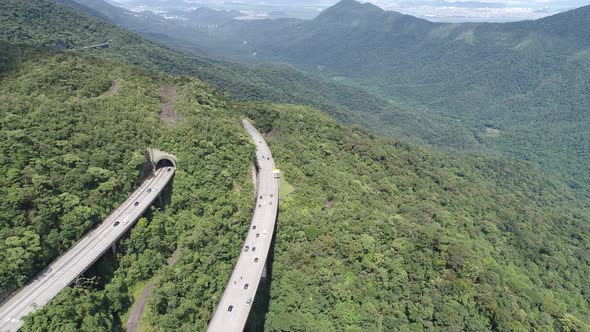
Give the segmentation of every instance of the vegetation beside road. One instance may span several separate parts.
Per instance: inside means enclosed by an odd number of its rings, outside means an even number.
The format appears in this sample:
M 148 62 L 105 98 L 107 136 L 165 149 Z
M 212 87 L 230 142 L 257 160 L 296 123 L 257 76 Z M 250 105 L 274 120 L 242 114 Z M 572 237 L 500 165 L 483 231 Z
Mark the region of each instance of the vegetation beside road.
M 270 305 L 265 327 L 266 331 L 285 331 L 456 330 L 552 330 L 571 331 L 588 329 L 588 281 L 589 216 L 564 186 L 529 164 L 511 160 L 445 154 L 373 136 L 357 128 L 344 126 L 317 111 L 298 106 L 252 104 L 239 106 L 263 128 L 272 128 L 273 135 L 267 139 L 279 165 L 288 172 L 297 191 L 281 201 L 279 229 L 275 246 Z
M 10 34 L 38 25 L 27 33 L 33 46 L 54 46 L 55 34 L 41 35 L 47 20 L 32 20 L 31 12 L 61 26 L 81 43 L 104 33 L 119 38 L 117 48 L 79 53 L 64 53 L 9 44 L 0 48 L 0 124 L 0 171 L 6 174 L 0 187 L 1 221 L 0 288 L 18 288 L 124 200 L 137 183 L 145 146 L 154 146 L 176 155 L 181 163 L 162 208 L 155 207 L 135 225 L 128 237 L 122 240 L 116 268 L 96 274 L 89 272 L 81 284 L 65 289 L 52 303 L 27 318 L 23 330 L 123 331 L 122 317 L 131 304 L 133 284 L 152 277 L 157 283 L 148 304 L 148 324 L 155 330 L 204 330 L 230 275 L 248 227 L 253 203 L 250 169 L 255 150 L 239 122 L 240 115 L 250 117 L 261 132 L 273 132 L 267 139 L 277 163 L 297 190 L 282 200 L 265 330 L 274 331 L 457 330 L 544 330 L 583 331 L 589 329 L 590 305 L 590 217 L 571 189 L 530 163 L 500 158 L 457 155 L 414 146 L 395 140 L 376 137 L 359 128 L 342 124 L 320 111 L 297 105 L 235 102 L 196 78 L 149 72 L 128 65 L 130 61 L 149 69 L 179 70 L 188 58 L 163 49 L 119 29 L 95 21 L 42 0 L 33 2 L 9 0 L 7 8 L 24 16 L 0 20 L 2 26 L 13 24 L 21 29 L 0 30 L 1 40 L 26 40 Z M 174 110 L 182 120 L 166 126 L 158 116 L 163 99 L 159 92 L 162 86 L 176 86 Z M 164 267 L 166 259 L 177 246 L 184 249 L 175 265 Z M 115 79 L 120 85 L 112 96 L 105 95 Z
M 285 62 L 307 72 L 306 74 L 287 66 L 242 66 L 226 64 L 196 74 L 242 100 L 260 100 L 308 105 L 325 111 L 344 121 L 358 123 L 376 133 L 461 152 L 502 155 L 536 162 L 544 169 L 554 173 L 586 199 L 590 196 L 590 138 L 588 109 L 590 102 L 588 97 L 590 69 L 590 5 L 538 20 L 506 23 L 437 23 L 398 13 L 385 11 L 370 3 L 344 0 L 325 10 L 312 20 L 287 19 L 243 21 L 221 21 L 218 28 L 206 32 L 188 27 L 181 20 L 141 20 L 99 0 L 79 0 L 101 12 L 107 13 L 116 22 L 170 47 L 202 54 L 208 52 L 248 62 L 262 63 Z M 252 56 L 252 49 L 243 45 L 255 45 L 256 57 Z
M 116 207 L 136 185 L 144 162 L 143 152 L 146 146 L 156 146 L 178 156 L 183 166 L 176 174 L 165 210 L 154 209 L 135 225 L 129 237 L 123 240 L 118 258 L 119 266 L 111 275 L 94 282 L 83 283 L 88 287 L 70 289 L 63 292 L 48 306 L 28 319 L 24 330 L 72 328 L 89 331 L 119 329 L 122 325 L 117 316 L 126 311 L 130 303 L 130 286 L 153 275 L 176 247 L 178 240 L 190 234 L 195 226 L 206 221 L 218 224 L 217 228 L 209 230 L 211 235 L 239 236 L 245 229 L 249 216 L 252 184 L 248 175 L 253 149 L 241 128 L 238 117 L 226 111 L 226 102 L 210 87 L 195 79 L 184 77 L 173 78 L 143 72 L 134 68 L 98 59 L 72 54 L 49 54 L 31 61 L 24 61 L 12 71 L 4 73 L 0 81 L 2 156 L 3 185 L 0 191 L 3 214 L 1 232 L 5 241 L 0 242 L 3 266 L 0 272 L 2 290 L 20 287 Z M 167 84 L 176 84 L 179 93 L 174 110 L 182 115 L 183 121 L 172 126 L 163 125 L 159 116 L 161 100 L 158 89 Z M 103 96 L 115 79 L 123 83 L 114 96 Z M 237 250 L 236 246 L 223 246 L 217 250 L 230 256 Z M 223 273 L 218 273 L 221 283 L 225 283 Z
M 72 328 L 85 331 L 123 329 L 120 319 L 131 303 L 130 285 L 155 275 L 156 286 L 148 304 L 148 323 L 155 328 L 203 329 L 229 277 L 250 217 L 253 186 L 248 172 L 254 149 L 239 124 L 239 116 L 250 116 L 261 130 L 274 133 L 267 138 L 276 160 L 297 190 L 282 201 L 267 324 L 270 331 L 290 330 L 298 326 L 328 330 L 391 328 L 398 326 L 447 329 L 482 329 L 497 325 L 509 329 L 585 327 L 588 310 L 588 264 L 589 216 L 578 206 L 569 190 L 530 165 L 511 160 L 453 156 L 374 137 L 357 128 L 342 125 L 317 111 L 295 105 L 233 104 L 206 85 L 191 78 L 154 75 L 106 61 L 70 54 L 50 55 L 4 75 L 1 83 L 4 108 L 5 162 L 9 174 L 30 169 L 16 162 L 25 152 L 46 166 L 11 186 L 16 194 L 36 190 L 27 214 L 10 205 L 2 210 L 16 213 L 6 220 L 38 215 L 54 203 L 36 204 L 66 192 L 79 197 L 78 207 L 105 195 L 104 208 L 95 212 L 97 221 L 130 192 L 137 178 L 141 151 L 129 139 L 135 137 L 138 146 L 154 145 L 177 155 L 181 163 L 165 210 L 155 209 L 135 226 L 128 238 L 123 240 L 118 258 L 119 266 L 109 277 L 65 290 L 49 305 L 28 318 L 24 330 Z M 53 225 L 48 218 L 23 219 L 20 226 L 1 229 L 19 238 L 41 229 L 54 229 L 65 248 L 72 230 L 81 233 L 94 222 L 83 216 L 56 213 Z M 177 85 L 178 95 L 175 109 L 184 119 L 171 128 L 159 121 L 160 86 Z M 40 268 L 51 259 L 51 242 L 41 252 L 20 246 Z M 174 266 L 162 268 L 166 258 L 178 244 L 185 249 Z M 115 177 L 120 171 L 128 182 L 110 195 L 105 183 L 124 183 Z M 114 97 L 103 96 L 113 78 L 123 82 Z M 26 127 L 31 134 L 27 141 L 18 131 Z M 87 179 L 91 174 L 113 174 L 107 177 Z M 25 281 L 35 270 L 19 272 Z M 3 270 L 4 275 L 13 276 L 17 270 Z M 105 138 L 80 141 L 84 136 Z M 128 162 L 135 153 L 138 165 Z M 47 234 L 39 234 L 39 239 L 52 239 Z M 120 149 L 128 143 L 130 153 Z M 134 118 L 132 125 L 121 119 Z M 104 168 L 102 173 L 90 167 Z

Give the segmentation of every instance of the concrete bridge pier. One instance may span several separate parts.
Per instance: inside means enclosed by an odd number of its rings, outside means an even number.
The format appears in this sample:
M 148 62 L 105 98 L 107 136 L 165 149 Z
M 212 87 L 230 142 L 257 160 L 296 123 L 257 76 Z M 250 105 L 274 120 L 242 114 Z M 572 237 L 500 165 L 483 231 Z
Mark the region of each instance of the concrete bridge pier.
M 111 248 L 113 256 L 113 264 L 115 268 L 118 268 L 118 261 L 117 256 L 118 250 L 117 241 L 116 241 L 112 244 Z
M 268 259 L 265 263 L 262 273 L 260 281 L 260 285 L 266 285 L 266 284 L 268 280 Z

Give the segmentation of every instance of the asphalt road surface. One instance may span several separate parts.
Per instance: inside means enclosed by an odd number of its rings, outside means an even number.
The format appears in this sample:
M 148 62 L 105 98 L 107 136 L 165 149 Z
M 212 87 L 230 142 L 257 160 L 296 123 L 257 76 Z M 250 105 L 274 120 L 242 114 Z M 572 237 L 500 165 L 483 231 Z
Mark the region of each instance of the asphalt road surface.
M 154 176 L 145 180 L 141 186 L 119 207 L 108 216 L 101 224 L 86 235 L 76 244 L 62 255 L 27 285 L 11 296 L 0 308 L 0 331 L 16 331 L 23 325 L 22 318 L 31 312 L 49 303 L 61 290 L 69 285 L 89 267 L 122 236 L 149 207 L 172 178 L 175 172 L 175 167 L 164 167 L 157 170 Z M 117 221 L 118 225 L 114 226 Z
M 259 284 L 270 248 L 276 221 L 278 208 L 279 180 L 274 174 L 275 166 L 270 150 L 261 134 L 247 121 L 243 119 L 243 124 L 247 131 L 253 139 L 257 147 L 256 155 L 258 170 L 258 190 L 255 209 L 250 227 L 236 265 L 208 328 L 208 332 L 241 332 L 244 328 Z

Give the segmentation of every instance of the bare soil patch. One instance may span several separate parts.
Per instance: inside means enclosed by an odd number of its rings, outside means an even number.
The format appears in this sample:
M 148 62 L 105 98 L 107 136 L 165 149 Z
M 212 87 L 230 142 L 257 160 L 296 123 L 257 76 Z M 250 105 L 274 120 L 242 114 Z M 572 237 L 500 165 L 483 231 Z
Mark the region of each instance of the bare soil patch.
M 166 124 L 171 125 L 180 121 L 181 119 L 180 115 L 173 111 L 176 99 L 177 94 L 176 87 L 171 85 L 167 85 L 160 89 L 160 94 L 163 98 L 165 102 L 161 104 L 160 111 L 160 117 Z
M 116 94 L 119 88 L 119 84 L 118 81 L 112 79 L 111 86 L 108 91 L 104 93 L 104 96 L 112 96 Z
M 275 128 L 273 128 L 273 129 L 266 133 L 265 136 L 266 137 L 274 137 L 277 133 L 278 130 Z

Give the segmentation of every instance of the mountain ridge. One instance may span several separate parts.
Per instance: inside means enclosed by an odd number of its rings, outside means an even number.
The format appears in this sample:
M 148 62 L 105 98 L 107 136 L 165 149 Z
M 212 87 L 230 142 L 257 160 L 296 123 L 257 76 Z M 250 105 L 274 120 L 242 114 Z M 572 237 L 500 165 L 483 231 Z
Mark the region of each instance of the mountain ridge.
M 586 145 L 590 138 L 582 125 L 569 119 L 576 118 L 590 126 L 590 116 L 582 110 L 590 105 L 585 91 L 590 85 L 583 77 L 590 74 L 590 5 L 537 20 L 503 23 L 437 23 L 375 8 L 348 0 L 327 9 L 315 19 L 307 21 L 266 20 L 258 22 L 230 22 L 202 38 L 197 33 L 192 39 L 206 50 L 210 47 L 236 58 L 286 62 L 315 75 L 365 89 L 379 96 L 413 108 L 426 110 L 424 116 L 441 125 L 435 132 L 447 132 L 449 124 L 458 125 L 469 134 L 449 145 L 437 139 L 431 140 L 421 131 L 416 132 L 417 139 L 442 148 L 473 151 L 472 146 L 539 163 L 547 169 L 558 172 L 571 187 L 583 188 L 582 193 L 590 197 L 590 162 Z M 384 112 L 377 121 L 362 122 L 371 129 L 395 133 L 410 129 L 395 123 L 395 115 Z M 245 42 L 256 47 L 254 52 L 237 47 Z M 566 161 L 575 163 L 575 167 L 566 167 Z M 474 145 L 464 145 L 468 141 L 477 141 Z

